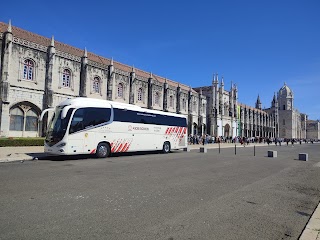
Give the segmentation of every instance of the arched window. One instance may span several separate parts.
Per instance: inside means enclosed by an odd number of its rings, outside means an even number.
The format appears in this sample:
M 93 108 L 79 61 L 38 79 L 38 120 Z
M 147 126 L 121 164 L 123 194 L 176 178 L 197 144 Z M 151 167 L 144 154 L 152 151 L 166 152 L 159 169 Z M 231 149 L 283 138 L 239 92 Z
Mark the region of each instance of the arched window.
M 117 94 L 119 98 L 123 98 L 123 84 L 121 83 L 118 84 Z
M 173 98 L 172 94 L 169 98 L 169 105 L 172 109 L 174 104 L 173 102 Z
M 34 110 L 30 109 L 26 114 L 26 123 L 25 130 L 28 131 L 37 131 L 38 129 L 38 118 L 37 114 Z
M 193 111 L 196 112 L 197 110 L 197 104 L 195 100 L 193 103 Z
M 157 105 L 161 104 L 159 102 L 159 97 L 160 99 L 159 94 L 157 91 L 155 94 L 154 104 Z
M 38 115 L 37 113 L 32 107 L 28 106 L 21 105 L 20 107 L 16 106 L 10 110 L 10 125 L 9 129 L 15 131 L 38 131 Z M 23 109 L 25 110 L 23 112 L 22 108 Z
M 32 80 L 30 81 L 34 80 L 34 62 L 32 60 L 28 59 L 27 58 L 24 62 L 23 69 L 23 79 L 26 80 Z
M 62 79 L 62 87 L 64 87 L 69 88 L 70 86 L 71 78 L 71 74 L 70 70 L 66 69 L 63 70 Z
M 184 98 L 182 101 L 183 110 L 187 111 L 186 110 L 186 100 Z
M 203 102 L 202 107 L 202 113 L 206 114 L 204 113 L 206 113 L 205 104 Z
M 137 95 L 138 101 L 142 101 L 142 97 L 143 91 L 142 93 L 142 88 L 139 88 L 138 90 L 138 94 Z
M 92 87 L 93 93 L 100 93 L 100 78 L 98 77 L 94 77 Z
M 24 114 L 22 110 L 18 107 L 16 107 L 10 111 L 10 130 L 17 131 L 21 131 L 23 130 L 24 120 Z

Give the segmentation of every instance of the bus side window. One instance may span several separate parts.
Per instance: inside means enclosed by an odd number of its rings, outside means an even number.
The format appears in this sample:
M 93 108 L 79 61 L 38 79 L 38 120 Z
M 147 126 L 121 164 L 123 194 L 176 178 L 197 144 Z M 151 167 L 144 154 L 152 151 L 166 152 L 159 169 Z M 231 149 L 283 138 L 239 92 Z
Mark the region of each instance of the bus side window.
M 80 109 L 76 110 L 76 111 L 74 115 L 71 123 L 69 132 L 70 134 L 84 129 L 83 121 L 84 109 Z
M 84 112 L 84 121 L 83 119 L 84 124 L 84 128 L 92 127 L 110 121 L 111 111 L 109 108 L 86 108 Z

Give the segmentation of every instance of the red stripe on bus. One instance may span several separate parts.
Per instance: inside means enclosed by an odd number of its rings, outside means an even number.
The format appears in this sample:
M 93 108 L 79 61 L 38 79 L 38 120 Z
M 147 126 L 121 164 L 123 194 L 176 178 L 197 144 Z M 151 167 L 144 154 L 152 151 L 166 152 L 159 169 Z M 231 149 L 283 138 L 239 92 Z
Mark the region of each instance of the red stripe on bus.
M 93 149 L 90 153 L 91 154 L 95 154 L 96 150 L 97 149 Z
M 127 152 L 131 144 L 132 143 L 128 143 L 125 149 L 124 148 L 124 152 Z
M 119 151 L 120 152 L 124 152 L 125 147 L 126 149 L 127 143 L 128 142 L 125 142 L 122 147 Z
M 112 143 L 111 153 L 112 152 L 114 152 L 116 145 L 117 144 Z
M 123 144 L 121 143 L 120 143 L 118 148 L 117 148 L 116 152 L 120 152 L 120 150 Z

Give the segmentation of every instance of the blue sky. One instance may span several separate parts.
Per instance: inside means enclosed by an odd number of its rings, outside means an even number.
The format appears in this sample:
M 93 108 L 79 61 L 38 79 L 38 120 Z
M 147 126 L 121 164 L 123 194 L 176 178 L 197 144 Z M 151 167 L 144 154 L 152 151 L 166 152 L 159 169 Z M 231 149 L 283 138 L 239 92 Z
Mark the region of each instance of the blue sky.
M 83 1 L 18 1 L 1 2 L 1 12 L 0 21 L 7 22 L 11 19 L 13 25 L 47 37 L 54 35 L 56 40 L 82 49 L 86 47 L 89 51 L 135 67 L 194 87 L 211 85 L 213 72 L 224 77 L 225 88 L 230 89 L 231 80 L 239 86 L 239 102 L 253 106 L 259 93 L 263 107 L 269 107 L 274 94 L 283 86 L 284 82 L 293 90 L 295 99 L 294 105 L 301 112 L 308 114 L 310 119 L 320 119 L 320 0 L 267 0 L 263 1 L 251 0 L 207 1 L 153 0 Z

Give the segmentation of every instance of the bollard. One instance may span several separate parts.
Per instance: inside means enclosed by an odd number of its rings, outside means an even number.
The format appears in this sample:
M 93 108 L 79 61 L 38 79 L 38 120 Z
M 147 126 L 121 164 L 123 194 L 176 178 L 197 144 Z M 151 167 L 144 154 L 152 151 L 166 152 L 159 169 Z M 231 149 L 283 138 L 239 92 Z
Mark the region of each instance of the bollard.
M 187 146 L 187 147 L 183 149 L 183 151 L 190 152 L 191 150 L 190 146 Z
M 220 141 L 219 143 L 219 155 L 220 153 Z
M 236 143 L 235 146 L 235 156 L 237 154 L 236 149 Z
M 268 151 L 268 157 L 276 158 L 277 156 L 277 151 Z
M 306 161 L 308 161 L 308 154 L 306 153 L 299 153 L 299 160 Z
M 207 153 L 207 147 L 200 147 L 200 152 L 205 153 Z
M 254 157 L 256 152 L 255 149 L 255 144 L 254 146 Z

